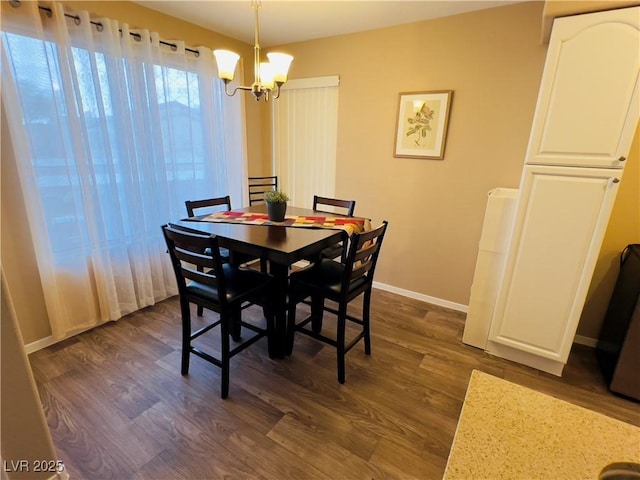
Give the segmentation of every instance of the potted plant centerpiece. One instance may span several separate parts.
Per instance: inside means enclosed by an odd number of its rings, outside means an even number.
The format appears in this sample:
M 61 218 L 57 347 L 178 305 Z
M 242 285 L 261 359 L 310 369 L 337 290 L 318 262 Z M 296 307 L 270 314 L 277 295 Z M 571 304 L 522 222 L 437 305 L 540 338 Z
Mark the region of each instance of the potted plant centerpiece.
M 284 221 L 287 205 L 289 198 L 287 194 L 281 191 L 276 190 L 274 191 L 268 191 L 264 193 L 264 197 L 267 207 L 267 211 L 269 220 L 277 222 L 282 222 Z

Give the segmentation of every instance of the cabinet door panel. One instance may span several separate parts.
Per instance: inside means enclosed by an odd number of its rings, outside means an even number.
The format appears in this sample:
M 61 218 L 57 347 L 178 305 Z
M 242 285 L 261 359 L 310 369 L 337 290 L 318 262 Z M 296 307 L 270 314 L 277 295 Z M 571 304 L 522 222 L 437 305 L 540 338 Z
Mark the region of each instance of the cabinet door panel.
M 527 155 L 526 163 L 537 164 L 609 167 L 622 168 L 625 164 L 618 159 L 627 154 L 638 121 L 639 109 L 638 83 L 640 68 L 640 7 L 565 18 L 555 22 L 551 38 Z
M 619 178 L 620 171 L 613 169 L 593 169 L 569 167 L 527 166 L 524 172 L 521 190 L 521 198 L 517 209 L 511 245 L 507 258 L 504 277 L 489 335 L 491 341 L 557 361 L 566 361 L 577 326 L 617 188 L 614 178 Z

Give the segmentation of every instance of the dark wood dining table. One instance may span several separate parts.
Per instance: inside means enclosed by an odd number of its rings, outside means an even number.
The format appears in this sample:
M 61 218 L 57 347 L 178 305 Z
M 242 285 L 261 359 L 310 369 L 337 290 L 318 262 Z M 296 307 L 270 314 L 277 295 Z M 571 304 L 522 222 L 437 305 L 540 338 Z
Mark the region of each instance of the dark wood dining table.
M 271 358 L 284 358 L 286 354 L 286 313 L 289 269 L 296 262 L 316 256 L 324 249 L 344 238 L 345 232 L 340 229 L 297 227 L 289 227 L 278 225 L 253 225 L 249 224 L 210 222 L 206 221 L 207 214 L 183 219 L 172 223 L 217 235 L 221 246 L 238 253 L 266 259 L 269 265 L 269 271 L 274 277 L 276 283 L 275 314 L 275 335 L 269 339 L 269 354 Z M 314 216 L 320 213 L 310 209 L 287 206 L 287 216 Z M 254 213 L 266 213 L 266 205 L 254 205 L 254 206 L 233 210 Z M 321 213 L 333 217 L 342 217 L 343 215 Z

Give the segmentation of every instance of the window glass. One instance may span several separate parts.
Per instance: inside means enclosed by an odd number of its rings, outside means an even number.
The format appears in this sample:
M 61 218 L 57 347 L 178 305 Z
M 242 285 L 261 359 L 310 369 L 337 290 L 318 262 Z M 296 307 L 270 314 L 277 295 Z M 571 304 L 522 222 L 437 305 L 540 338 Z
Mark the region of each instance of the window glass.
M 53 43 L 4 31 L 3 36 L 18 94 L 25 128 L 31 149 L 33 170 L 41 199 L 54 253 L 62 250 L 73 251 L 88 243 L 85 204 L 92 202 L 91 215 L 98 215 L 107 241 L 132 241 L 140 225 L 137 220 L 145 209 L 167 209 L 161 217 L 167 220 L 184 217 L 184 200 L 228 194 L 214 191 L 212 179 L 217 169 L 225 173 L 224 167 L 208 156 L 205 147 L 206 129 L 201 104 L 201 81 L 213 81 L 177 66 L 148 65 L 138 58 L 127 59 L 110 57 L 102 51 L 92 52 L 75 46 L 68 50 L 72 56 L 72 75 L 62 75 L 59 47 Z M 159 230 L 160 220 L 144 227 Z

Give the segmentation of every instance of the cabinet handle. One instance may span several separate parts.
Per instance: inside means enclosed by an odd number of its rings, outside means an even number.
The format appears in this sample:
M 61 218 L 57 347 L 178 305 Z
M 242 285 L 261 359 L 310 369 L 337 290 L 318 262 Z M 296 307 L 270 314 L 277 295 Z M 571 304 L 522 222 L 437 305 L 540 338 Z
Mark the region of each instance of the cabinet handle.
M 619 162 L 624 162 L 626 159 L 626 157 L 622 156 L 621 155 L 618 159 Z
M 616 184 L 620 182 L 620 179 L 618 178 L 613 178 L 612 183 L 616 183 Z

